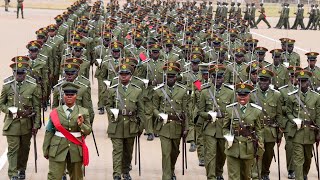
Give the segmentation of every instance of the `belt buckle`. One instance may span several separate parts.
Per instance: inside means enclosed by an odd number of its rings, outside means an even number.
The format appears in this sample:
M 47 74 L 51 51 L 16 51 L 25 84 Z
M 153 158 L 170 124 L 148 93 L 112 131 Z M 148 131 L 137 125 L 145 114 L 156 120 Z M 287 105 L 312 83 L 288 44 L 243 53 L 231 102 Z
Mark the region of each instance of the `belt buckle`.
M 122 115 L 128 115 L 126 113 L 126 109 L 122 109 Z
M 129 110 L 128 115 L 131 116 L 132 114 L 131 110 L 130 112 Z

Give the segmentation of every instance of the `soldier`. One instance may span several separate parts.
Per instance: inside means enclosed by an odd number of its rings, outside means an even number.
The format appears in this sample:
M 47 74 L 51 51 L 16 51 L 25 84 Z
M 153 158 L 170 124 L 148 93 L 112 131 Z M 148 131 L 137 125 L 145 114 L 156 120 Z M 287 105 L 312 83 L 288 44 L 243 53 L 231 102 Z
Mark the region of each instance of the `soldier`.
M 294 166 L 292 156 L 293 154 L 292 137 L 289 137 L 293 130 L 291 128 L 293 124 L 294 126 L 293 122 L 288 119 L 286 111 L 286 103 L 288 99 L 288 93 L 295 91 L 298 87 L 297 86 L 298 82 L 295 78 L 295 72 L 298 71 L 302 70 L 302 68 L 298 66 L 290 66 L 286 69 L 288 69 L 289 75 L 289 80 L 290 80 L 288 84 L 279 88 L 279 90 L 283 98 L 282 111 L 284 118 L 283 123 L 279 124 L 281 125 L 280 127 L 283 133 L 284 133 L 285 141 L 286 162 L 288 174 L 288 179 L 295 179 Z
M 251 5 L 250 16 L 249 20 L 249 24 L 251 28 L 257 28 L 256 25 L 255 16 L 256 10 L 255 3 L 252 3 Z
M 303 4 L 298 4 L 298 8 L 297 12 L 293 13 L 296 14 L 296 18 L 294 24 L 291 28 L 292 29 L 297 29 L 297 28 L 300 24 L 301 29 L 304 30 L 305 28 L 304 22 L 303 21 L 304 17 L 304 13 Z
M 259 64 L 259 63 L 255 61 L 253 62 L 249 65 L 247 66 L 246 71 L 249 75 L 249 77 L 247 81 L 245 83 L 252 85 L 255 89 L 256 88 L 258 83 L 258 72 L 257 74 L 259 67 L 260 69 Z
M 257 156 L 261 158 L 263 151 L 262 127 L 261 124 L 262 108 L 255 104 L 249 102 L 251 91 L 255 88 L 248 84 L 241 83 L 236 85 L 236 96 L 237 102 L 226 106 L 226 109 L 223 127 L 223 132 L 227 142 L 226 147 L 225 153 L 227 157 L 228 177 L 229 180 L 247 180 L 251 179 L 251 172 L 253 160 Z
M 311 4 L 311 8 L 309 13 L 308 11 L 309 16 L 309 20 L 307 25 L 306 28 L 306 29 L 310 29 L 308 28 L 311 27 L 315 20 L 315 16 L 316 12 L 314 6 L 314 4 Z
M 244 61 L 245 60 L 244 57 L 245 50 L 242 48 L 238 48 L 234 50 L 234 58 L 235 62 L 231 64 L 229 64 L 226 68 L 230 70 L 228 71 L 233 73 L 229 74 L 224 74 L 224 78 L 226 83 L 233 85 L 237 84 L 241 82 L 245 82 L 248 78 L 248 74 L 246 71 L 247 66 Z
M 280 49 L 274 49 L 269 52 L 272 54 L 273 62 L 268 68 L 269 69 L 275 73 L 275 75 L 272 79 L 272 84 L 274 85 L 274 89 L 278 89 L 278 88 L 283 86 L 287 84 L 289 80 L 287 69 L 285 65 L 281 64 L 281 55 L 283 51 Z
M 300 66 L 300 55 L 296 52 L 292 51 L 294 50 L 294 45 L 295 41 L 294 39 L 282 38 L 280 39 L 283 52 L 281 56 L 281 63 L 283 63 L 287 68 L 290 64 L 290 66 Z
M 205 154 L 204 159 L 206 170 L 206 175 L 208 180 L 215 179 L 219 180 L 223 180 L 223 167 L 225 163 L 226 157 L 224 153 L 225 149 L 225 141 L 222 130 L 224 114 L 226 106 L 234 101 L 233 97 L 233 90 L 230 86 L 223 84 L 224 80 L 224 75 L 226 68 L 222 65 L 216 65 L 212 68 L 208 70 L 212 79 L 212 84 L 210 83 L 203 87 L 200 95 L 199 108 L 199 121 L 203 121 L 202 131 L 204 142 L 203 141 Z
M 265 8 L 263 7 L 263 3 L 261 3 L 260 6 L 261 7 L 259 11 L 257 12 L 261 12 L 260 13 L 259 17 L 255 25 L 257 29 L 257 26 L 260 22 L 261 20 L 265 22 L 267 25 L 269 30 L 271 27 L 271 26 L 267 20 L 266 17 L 265 12 Z
M 180 141 L 181 137 L 185 138 L 188 133 L 188 119 L 185 110 L 187 110 L 189 101 L 186 88 L 176 82 L 177 76 L 180 70 L 178 67 L 172 66 L 164 66 L 164 70 L 166 73 L 166 80 L 165 84 L 160 85 L 156 87 L 156 91 L 153 98 L 154 108 L 154 114 L 157 118 L 157 122 L 155 130 L 160 136 L 162 156 L 162 180 L 176 180 L 175 169 L 175 165 L 180 152 L 179 149 Z
M 228 13 L 229 13 L 229 19 L 233 19 L 237 17 L 235 16 L 236 14 L 235 6 L 235 2 L 231 2 L 231 4 L 229 5 L 231 5 L 230 9 Z
M 280 14 L 280 17 L 277 24 L 274 28 L 282 29 L 281 28 L 281 27 L 283 23 L 283 21 L 284 11 L 285 7 L 283 2 L 281 5 L 281 8 L 282 6 L 281 11 L 277 12 Z
M 8 9 L 9 7 L 10 0 L 4 0 L 5 2 L 5 11 L 8 12 L 10 11 Z
M 310 169 L 312 154 L 313 145 L 315 142 L 319 143 L 319 133 L 316 132 L 320 124 L 320 103 L 319 94 L 314 91 L 309 89 L 310 84 L 309 80 L 313 74 L 309 71 L 306 70 L 296 71 L 295 76 L 298 81 L 299 89 L 288 93 L 288 97 L 286 105 L 288 119 L 293 122 L 290 128 L 293 131 L 290 131 L 289 137 L 292 138 L 293 146 L 293 158 L 295 174 L 295 178 L 300 180 L 304 179 L 308 179 L 308 173 Z
M 106 104 L 106 109 L 107 111 L 109 124 L 107 129 L 108 137 L 111 138 L 113 149 L 112 155 L 113 157 L 113 180 L 121 180 L 121 175 L 126 180 L 132 180 L 129 172 L 131 169 L 131 165 L 133 150 L 134 141 L 135 137 L 139 138 L 143 130 L 144 117 L 143 116 L 144 111 L 143 102 L 141 98 L 142 93 L 142 89 L 138 86 L 130 82 L 131 77 L 133 72 L 132 66 L 128 64 L 122 64 L 115 69 L 119 74 L 119 84 L 112 85 L 108 91 L 108 96 Z
M 89 162 L 89 154 L 87 146 L 85 144 L 85 137 L 91 133 L 91 127 L 88 110 L 80 106 L 76 103 L 78 89 L 81 87 L 71 82 L 63 83 L 62 90 L 64 93 L 63 97 L 65 104 L 53 109 L 50 115 L 45 134 L 43 145 L 43 154 L 45 158 L 49 160 L 49 170 L 47 178 L 49 180 L 62 179 L 65 169 L 67 169 L 71 180 L 83 180 L 83 176 L 82 165 L 87 166 Z
M 271 88 L 270 89 L 271 81 L 272 77 L 274 76 L 274 72 L 264 68 L 258 69 L 258 76 L 259 80 L 258 84 L 259 86 L 252 92 L 250 97 L 250 101 L 262 107 L 262 111 L 261 124 L 263 128 L 262 132 L 263 132 L 262 136 L 264 145 L 265 152 L 263 153 L 263 157 L 253 164 L 258 164 L 253 166 L 252 179 L 257 179 L 259 174 L 260 174 L 263 180 L 269 180 L 270 167 L 272 160 L 274 156 L 274 147 L 276 142 L 280 145 L 282 134 L 280 133 L 278 128 L 282 126 L 283 117 L 282 114 L 282 107 L 283 101 L 280 92 Z M 255 167 L 259 166 L 259 168 Z
M 284 26 L 285 29 L 289 29 L 290 28 L 289 19 L 289 14 L 290 12 L 289 5 L 288 3 L 284 3 L 283 19 L 283 23 L 279 25 L 281 26 L 279 26 L 281 30 L 282 26 Z
M 24 7 L 23 6 L 23 1 L 25 0 L 17 0 L 17 20 L 19 17 L 19 12 L 21 9 L 21 14 L 23 20 L 24 18 L 23 11 Z
M 91 87 L 88 85 L 84 83 L 78 78 L 78 74 L 80 70 L 79 64 L 75 64 L 81 59 L 74 58 L 70 58 L 71 62 L 67 59 L 65 64 L 61 65 L 61 66 L 63 70 L 64 77 L 55 87 L 54 85 L 53 94 L 53 98 L 52 107 L 55 108 L 61 105 L 65 104 L 63 97 L 62 85 L 67 82 L 72 82 L 77 85 L 79 86 L 77 93 L 77 97 L 76 101 L 77 105 L 78 105 L 87 109 L 89 113 L 90 121 L 91 125 L 93 123 L 94 117 L 94 113 L 91 96 Z
M 260 68 L 266 68 L 270 66 L 271 64 L 265 60 L 266 52 L 268 52 L 268 49 L 264 47 L 256 47 L 255 50 L 256 55 L 257 53 L 257 58 L 259 65 Z
M 317 56 L 320 54 L 316 52 L 309 52 L 305 54 L 307 57 L 308 66 L 305 68 L 304 69 L 309 71 L 313 73 L 313 75 L 310 79 L 310 85 L 313 90 L 319 92 L 320 90 L 319 85 L 320 87 L 320 69 L 316 64 L 317 60 Z
M 24 62 L 17 62 L 10 65 L 13 71 L 13 75 L 5 80 L 3 86 L 0 99 L 1 111 L 6 114 L 5 116 L 2 135 L 6 137 L 8 145 L 8 151 L 7 156 L 9 165 L 8 166 L 8 175 L 10 180 L 26 179 L 25 173 L 28 159 L 32 135 L 36 135 L 37 131 L 41 126 L 40 103 L 40 93 L 35 82 L 26 79 L 26 75 L 29 68 L 29 64 Z

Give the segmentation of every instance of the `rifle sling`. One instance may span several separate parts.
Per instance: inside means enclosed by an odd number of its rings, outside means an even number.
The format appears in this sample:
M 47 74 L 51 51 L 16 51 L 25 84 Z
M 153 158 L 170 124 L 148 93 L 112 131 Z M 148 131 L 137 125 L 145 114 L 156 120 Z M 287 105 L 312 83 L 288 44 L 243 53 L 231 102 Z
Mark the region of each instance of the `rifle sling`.
M 176 110 L 175 106 L 173 105 L 170 98 L 164 89 L 165 88 L 160 88 L 160 89 L 164 95 L 166 100 L 167 100 L 174 111 L 181 122 L 183 122 L 178 113 Z

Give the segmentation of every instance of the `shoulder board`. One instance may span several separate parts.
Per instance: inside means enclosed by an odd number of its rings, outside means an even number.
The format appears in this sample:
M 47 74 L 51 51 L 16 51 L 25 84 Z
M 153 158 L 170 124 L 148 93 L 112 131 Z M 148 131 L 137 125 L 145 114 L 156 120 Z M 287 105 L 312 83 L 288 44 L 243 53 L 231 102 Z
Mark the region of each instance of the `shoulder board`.
M 204 29 L 202 30 L 200 31 L 204 33 L 207 31 Z
M 10 76 L 5 78 L 3 81 L 5 83 L 14 79 L 14 76 L 12 75 Z
M 118 84 L 117 84 L 110 86 L 109 89 L 114 88 L 118 86 Z
M 179 56 L 179 55 L 175 53 L 171 53 L 174 55 Z
M 69 22 L 69 20 L 73 22 L 75 21 L 72 19 L 68 19 Z
M 310 91 L 314 93 L 316 93 L 314 94 L 320 95 L 319 93 L 313 90 Z
M 294 91 L 288 93 L 289 96 L 298 92 L 298 90 L 296 90 Z
M 117 76 L 112 79 L 115 80 L 119 78 L 118 76 Z
M 186 87 L 181 84 L 177 83 L 176 84 L 176 85 L 184 89 L 186 89 Z
M 141 89 L 139 86 L 133 83 L 131 83 L 131 85 L 139 89 Z
M 85 87 L 89 87 L 87 85 L 79 81 L 76 81 L 77 83 Z
M 68 28 L 68 25 L 64 23 L 65 24 L 62 24 L 63 27 Z
M 206 42 L 201 42 L 200 44 L 202 45 L 208 43 Z M 203 49 L 203 48 L 202 47 L 202 49 Z
M 237 102 L 230 104 L 226 106 L 226 108 L 234 106 L 238 104 Z
M 161 84 L 156 87 L 152 89 L 155 90 L 156 90 L 164 86 L 164 83 Z
M 40 57 L 37 59 L 43 63 L 46 63 L 46 60 L 45 60 Z
M 37 85 L 36 83 L 31 81 L 31 80 L 30 81 L 29 79 L 25 81 L 28 82 L 32 84 Z
M 48 44 L 46 42 L 44 45 L 51 48 L 53 47 Z
M 97 45 L 99 46 L 94 47 L 94 49 L 97 49 L 101 47 L 101 45 Z
M 281 92 L 275 89 L 270 89 L 273 91 L 277 93 L 279 93 Z
M 250 103 L 251 106 L 256 108 L 260 110 L 262 110 L 262 107 L 253 103 Z
M 64 80 L 60 80 L 54 87 L 53 85 L 53 89 L 54 89 L 59 86 L 64 82 Z
M 60 35 L 56 35 L 56 37 L 63 39 L 64 39 L 64 37 Z
M 211 49 L 207 51 L 204 52 L 207 53 L 212 51 L 212 49 Z
M 13 82 L 14 82 L 13 78 L 12 80 L 8 80 L 8 81 L 3 83 L 3 85 L 9 84 Z
M 38 55 L 45 57 L 46 58 L 48 58 L 48 56 L 41 54 Z
M 82 75 L 81 74 L 81 78 L 82 78 L 89 81 L 89 79 Z
M 210 88 L 211 87 L 209 83 L 206 83 L 201 85 L 201 90 L 208 88 Z
M 92 29 L 94 28 L 94 26 L 90 24 L 87 25 Z
M 234 86 L 232 85 L 224 84 L 223 82 L 224 87 L 225 87 L 231 90 L 234 90 Z
M 280 90 L 289 86 L 287 85 L 289 84 L 282 86 L 277 89 Z
M 26 79 L 27 77 L 29 81 L 30 80 L 34 82 L 36 82 L 36 79 L 28 75 L 26 75 Z

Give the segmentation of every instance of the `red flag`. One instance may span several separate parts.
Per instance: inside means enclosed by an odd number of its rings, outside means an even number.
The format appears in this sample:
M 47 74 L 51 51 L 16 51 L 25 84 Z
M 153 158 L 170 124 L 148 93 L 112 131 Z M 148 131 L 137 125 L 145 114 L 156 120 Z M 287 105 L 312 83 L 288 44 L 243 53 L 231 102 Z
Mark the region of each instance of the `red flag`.
M 152 29 L 154 27 L 150 25 L 149 28 L 150 29 Z
M 132 37 L 128 34 L 126 37 L 126 39 L 130 40 L 131 38 Z
M 140 59 L 143 61 L 144 61 L 148 58 L 146 56 L 142 51 L 139 55 Z
M 193 83 L 196 88 L 200 91 L 201 89 L 201 83 L 202 85 L 201 81 L 197 80 Z

